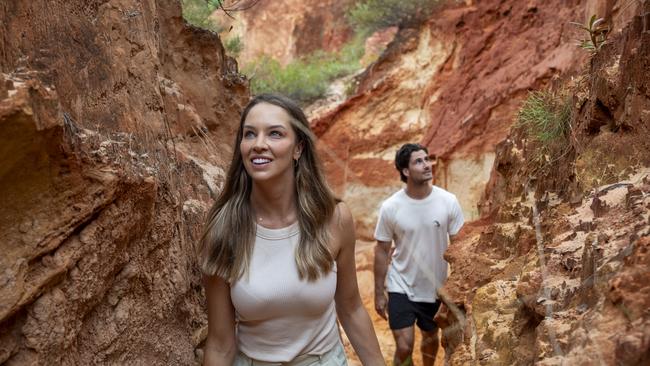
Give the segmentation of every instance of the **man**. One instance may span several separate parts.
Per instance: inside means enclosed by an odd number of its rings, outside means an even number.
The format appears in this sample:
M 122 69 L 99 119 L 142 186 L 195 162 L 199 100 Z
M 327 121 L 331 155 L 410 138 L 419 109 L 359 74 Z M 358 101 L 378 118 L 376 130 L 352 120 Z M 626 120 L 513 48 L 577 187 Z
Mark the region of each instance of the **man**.
M 457 235 L 464 222 L 460 205 L 454 195 L 432 184 L 432 166 L 427 149 L 419 144 L 405 144 L 396 152 L 395 165 L 406 187 L 394 194 L 382 203 L 375 232 L 376 245 L 374 265 L 375 287 L 375 309 L 381 317 L 388 320 L 396 343 L 394 365 L 411 365 L 414 342 L 414 324 L 418 325 L 422 334 L 421 350 L 425 366 L 433 366 L 438 348 L 438 330 L 433 318 L 441 304 L 436 292 L 447 278 L 447 262 L 442 258 L 451 236 Z M 393 251 L 390 255 L 392 242 L 396 243 Z

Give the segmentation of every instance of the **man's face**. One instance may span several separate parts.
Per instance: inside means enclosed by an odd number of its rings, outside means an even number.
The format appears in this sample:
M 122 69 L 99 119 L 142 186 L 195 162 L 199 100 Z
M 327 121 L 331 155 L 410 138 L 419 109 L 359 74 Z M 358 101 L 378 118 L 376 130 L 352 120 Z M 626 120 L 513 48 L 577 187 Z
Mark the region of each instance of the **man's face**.
M 433 179 L 432 170 L 432 163 L 427 153 L 423 150 L 419 150 L 411 153 L 409 164 L 408 168 L 404 169 L 403 173 L 407 176 L 408 181 L 417 184 L 421 184 L 429 181 Z

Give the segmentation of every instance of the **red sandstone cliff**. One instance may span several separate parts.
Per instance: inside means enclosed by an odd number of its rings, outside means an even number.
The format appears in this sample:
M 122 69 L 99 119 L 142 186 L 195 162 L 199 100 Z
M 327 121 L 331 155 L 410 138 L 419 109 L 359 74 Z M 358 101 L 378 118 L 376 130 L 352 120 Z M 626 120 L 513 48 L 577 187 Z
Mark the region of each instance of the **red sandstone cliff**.
M 422 141 L 438 158 L 436 183 L 458 195 L 468 220 L 480 218 L 480 214 L 509 215 L 505 198 L 517 194 L 505 188 L 516 179 L 499 175 L 498 170 L 526 164 L 522 162 L 494 162 L 500 153 L 494 146 L 506 139 L 522 102 L 530 90 L 538 90 L 590 72 L 584 68 L 590 63 L 587 52 L 575 46 L 576 40 L 584 36 L 570 22 L 587 20 L 593 13 L 607 16 L 612 25 L 612 43 L 622 42 L 621 31 L 632 22 L 638 22 L 639 3 L 620 1 L 468 2 L 441 7 L 420 29 L 401 29 L 383 56 L 362 75 L 357 93 L 332 111 L 312 116 L 332 183 L 353 210 L 361 239 L 370 240 L 379 202 L 401 186 L 393 166 L 394 151 L 405 141 Z M 476 304 L 484 309 L 481 335 L 468 331 L 457 333 L 457 323 L 449 323 L 445 332 L 449 359 L 459 363 L 509 363 L 521 359 L 523 364 L 539 357 L 557 361 L 545 345 L 537 347 L 530 330 L 544 332 L 544 327 L 536 328 L 537 316 L 517 315 L 518 324 L 511 322 L 495 331 L 513 334 L 504 344 L 484 325 L 504 321 L 496 307 L 514 315 L 509 303 L 498 302 L 501 295 L 508 294 L 488 286 L 489 302 Z M 485 228 L 485 223 L 496 218 L 489 218 L 468 226 L 466 239 L 484 230 L 481 244 L 458 244 L 450 253 L 453 286 L 465 289 L 464 298 L 453 297 L 465 310 L 471 306 L 471 298 L 484 283 L 474 278 L 486 272 L 511 275 L 501 267 L 509 264 L 514 272 L 525 263 L 534 236 L 529 222 L 526 231 L 519 223 Z M 633 113 L 639 132 L 635 138 L 617 134 L 618 146 L 631 146 L 644 150 L 642 121 L 648 118 L 637 100 L 643 96 L 607 95 L 616 85 L 629 86 L 632 75 L 615 83 L 593 82 L 589 88 L 596 88 L 606 96 L 586 102 L 596 131 L 603 125 L 619 124 Z M 593 164 L 611 151 L 615 156 L 627 156 L 617 148 L 609 149 L 611 135 L 605 134 L 591 141 L 592 151 L 578 157 L 575 164 L 584 176 L 601 174 L 597 169 L 624 170 L 625 162 L 609 160 L 607 165 Z M 371 243 L 360 242 L 358 256 L 358 271 L 365 304 L 373 316 Z M 540 187 L 540 191 L 555 189 L 560 184 L 575 186 L 570 177 L 571 167 L 558 169 L 564 173 Z M 392 339 L 384 321 L 374 318 L 385 352 L 391 353 Z M 616 229 L 624 236 L 629 230 L 630 221 Z M 557 324 L 573 329 L 575 318 Z M 603 69 L 612 74 L 620 66 L 615 63 Z M 510 261 L 499 262 L 491 258 L 494 251 L 502 261 L 511 256 Z M 645 344 L 642 336 L 629 342 Z M 638 159 L 634 158 L 636 166 L 649 166 Z M 485 337 L 485 345 L 479 346 L 478 336 Z M 470 348 L 456 347 L 460 339 Z M 644 73 L 636 70 L 636 78 L 644 79 Z M 647 66 L 636 64 L 638 70 L 647 70 Z M 560 223 L 552 220 L 545 225 L 552 226 Z M 641 345 L 635 354 L 644 354 Z M 615 62 L 619 57 L 614 54 L 609 57 Z M 625 108 L 635 104 L 632 113 Z M 644 326 L 637 324 L 631 327 L 637 330 Z M 610 106 L 602 111 L 601 104 Z
M 477 203 L 489 178 L 494 156 L 494 145 L 505 138 L 520 104 L 528 91 L 543 86 L 554 76 L 575 74 L 585 60 L 584 53 L 575 46 L 576 29 L 567 22 L 585 17 L 585 3 L 580 1 L 522 2 L 489 1 L 455 5 L 451 3 L 436 11 L 428 22 L 418 29 L 402 29 L 381 58 L 367 70 L 361 79 L 357 94 L 331 112 L 317 116 L 313 122 L 329 158 L 327 162 L 332 182 L 341 194 L 352 206 L 362 238 L 370 238 L 379 201 L 401 186 L 393 166 L 394 152 L 400 144 L 410 141 L 422 141 L 438 157 L 437 184 L 450 190 L 459 197 L 467 219 L 479 218 Z
M 573 93 L 573 106 L 571 151 L 557 162 L 557 168 L 535 173 L 528 162 L 537 153 L 517 130 L 497 148 L 494 176 L 489 193 L 492 223 L 478 222 L 469 225 L 462 240 L 446 253 L 453 271 L 445 288 L 449 301 L 459 307 L 456 313 L 444 311 L 438 315 L 450 364 L 570 364 L 643 365 L 650 362 L 650 256 L 650 169 L 649 125 L 650 86 L 650 2 L 644 1 L 622 31 L 612 35 L 608 43 L 591 59 L 586 71 L 570 88 Z
M 203 215 L 221 181 L 233 130 L 248 92 L 246 83 L 235 73 L 235 62 L 225 57 L 218 37 L 184 24 L 177 1 L 53 1 L 3 1 L 0 9 L 0 241 L 0 364 L 193 364 L 200 360 L 200 344 L 205 337 L 206 322 L 199 273 L 192 254 Z

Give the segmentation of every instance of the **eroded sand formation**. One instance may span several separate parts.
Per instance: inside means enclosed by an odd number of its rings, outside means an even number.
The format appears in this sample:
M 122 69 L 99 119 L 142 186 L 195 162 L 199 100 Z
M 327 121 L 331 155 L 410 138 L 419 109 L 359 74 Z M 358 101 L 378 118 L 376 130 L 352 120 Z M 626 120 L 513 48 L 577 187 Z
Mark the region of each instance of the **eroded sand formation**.
M 96 1 L 36 2 L 10 1 L 0 5 L 0 71 L 0 323 L 0 363 L 11 365 L 40 364 L 195 364 L 201 355 L 195 351 L 205 337 L 206 316 L 203 307 L 203 297 L 193 253 L 200 222 L 221 182 L 232 134 L 242 105 L 247 99 L 247 83 L 237 74 L 235 61 L 225 57 L 217 36 L 184 25 L 179 4 L 172 1 Z

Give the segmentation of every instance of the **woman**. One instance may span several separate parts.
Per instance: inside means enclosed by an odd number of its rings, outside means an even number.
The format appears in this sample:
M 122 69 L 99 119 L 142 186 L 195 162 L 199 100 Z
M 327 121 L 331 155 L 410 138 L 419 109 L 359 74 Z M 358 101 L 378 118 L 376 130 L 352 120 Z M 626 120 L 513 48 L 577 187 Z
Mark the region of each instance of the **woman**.
M 337 201 L 327 186 L 319 167 L 314 140 L 304 113 L 295 103 L 284 97 L 266 94 L 255 97 L 243 111 L 232 160 L 224 188 L 210 212 L 202 240 L 201 262 L 208 307 L 208 335 L 204 352 L 204 365 L 252 365 L 273 363 L 287 365 L 347 365 L 336 321 L 337 316 L 360 359 L 364 365 L 385 365 L 369 316 L 361 303 L 357 284 L 354 253 L 355 239 L 353 220 L 345 204 Z

